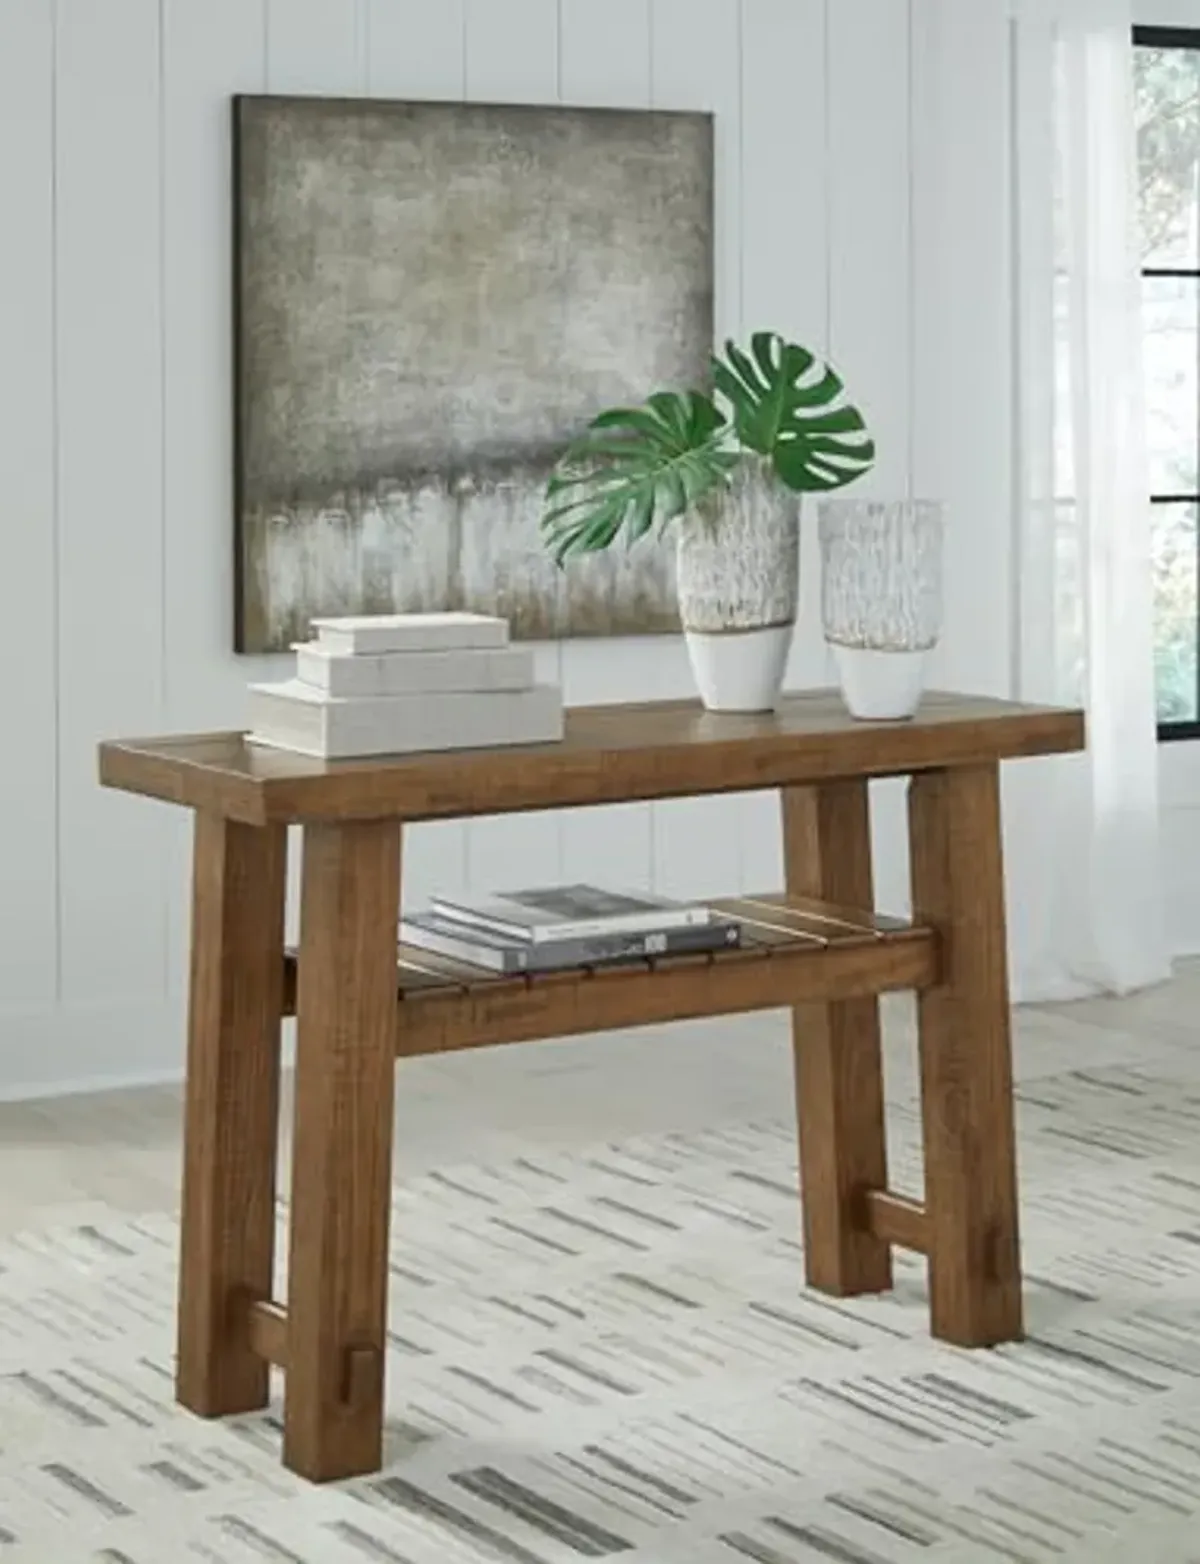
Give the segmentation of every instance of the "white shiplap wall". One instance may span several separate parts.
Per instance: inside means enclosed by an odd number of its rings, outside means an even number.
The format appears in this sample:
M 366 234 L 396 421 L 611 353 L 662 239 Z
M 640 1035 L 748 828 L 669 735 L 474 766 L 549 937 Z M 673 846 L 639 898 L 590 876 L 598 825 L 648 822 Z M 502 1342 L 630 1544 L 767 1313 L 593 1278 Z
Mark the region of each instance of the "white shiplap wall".
M 267 0 L 7 0 L 0 4 L 0 181 L 7 219 L 0 269 L 0 475 L 8 582 L 10 763 L 0 783 L 0 1093 L 173 1073 L 180 1065 L 187 823 L 152 805 L 99 791 L 93 745 L 105 735 L 237 725 L 245 682 L 271 666 L 230 653 L 231 592 L 228 98 L 239 90 L 644 105 L 714 111 L 718 169 L 717 315 L 722 334 L 771 325 L 833 352 L 880 438 L 879 493 L 941 489 L 955 502 L 950 619 L 941 677 L 983 689 L 1003 689 L 1008 671 L 1006 61 L 1003 27 L 956 0 Z M 760 796 L 421 827 L 412 833 L 405 866 L 414 897 L 436 882 L 483 885 L 569 872 L 687 893 L 769 886 L 780 878 L 776 804 Z M 688 694 L 687 662 L 678 642 L 641 640 L 543 647 L 540 661 L 573 703 Z M 812 532 L 805 540 L 804 616 L 790 674 L 795 685 L 825 682 Z M 881 790 L 881 899 L 903 899 L 896 789 Z

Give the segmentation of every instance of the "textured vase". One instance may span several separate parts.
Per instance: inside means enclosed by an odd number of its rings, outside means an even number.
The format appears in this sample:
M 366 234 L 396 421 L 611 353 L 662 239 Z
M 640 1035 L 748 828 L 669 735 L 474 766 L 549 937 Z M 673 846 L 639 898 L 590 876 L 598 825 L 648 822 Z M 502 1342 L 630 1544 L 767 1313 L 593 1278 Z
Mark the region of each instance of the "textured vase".
M 943 507 L 926 501 L 891 502 L 829 500 L 819 507 L 819 527 L 822 564 L 822 610 L 825 639 L 833 650 L 844 699 L 851 716 L 865 720 L 901 720 L 915 715 L 923 691 L 926 656 L 940 638 L 943 612 L 942 585 Z
M 677 576 L 680 613 L 694 676 L 704 705 L 712 711 L 760 711 L 773 709 L 778 701 L 796 621 L 799 585 L 799 497 L 781 485 L 763 461 L 743 461 L 728 489 L 709 496 L 702 511 L 681 521 L 678 531 Z

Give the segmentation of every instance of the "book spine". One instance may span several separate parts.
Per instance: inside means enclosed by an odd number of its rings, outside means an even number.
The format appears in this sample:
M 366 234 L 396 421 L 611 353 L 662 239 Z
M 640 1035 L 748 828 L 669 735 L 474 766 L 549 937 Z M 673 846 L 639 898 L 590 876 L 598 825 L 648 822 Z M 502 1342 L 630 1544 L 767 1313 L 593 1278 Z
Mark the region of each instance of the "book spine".
M 711 923 L 693 927 L 661 929 L 656 931 L 537 942 L 519 949 L 520 970 L 534 973 L 620 961 L 688 954 L 701 954 L 737 947 L 741 942 L 741 926 L 731 923 Z
M 435 895 L 430 903 L 438 915 L 468 929 L 475 929 L 536 947 L 553 946 L 570 941 L 597 941 L 651 936 L 667 931 L 678 932 L 712 927 L 711 911 L 703 906 L 658 909 L 653 912 L 619 919 L 582 919 L 558 922 L 543 926 L 521 924 L 491 913 L 445 900 Z

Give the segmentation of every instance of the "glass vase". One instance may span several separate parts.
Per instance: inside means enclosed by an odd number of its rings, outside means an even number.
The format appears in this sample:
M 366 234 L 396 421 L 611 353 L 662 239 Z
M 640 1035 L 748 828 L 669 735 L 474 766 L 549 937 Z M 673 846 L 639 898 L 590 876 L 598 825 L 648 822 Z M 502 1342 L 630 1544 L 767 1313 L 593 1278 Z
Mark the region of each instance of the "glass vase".
M 911 717 L 917 709 L 924 686 L 926 657 L 941 637 L 943 605 L 942 578 L 944 511 L 940 503 L 929 501 L 877 501 L 842 499 L 824 501 L 818 510 L 822 568 L 822 610 L 825 639 L 833 650 L 844 699 L 851 716 L 865 720 L 898 720 Z

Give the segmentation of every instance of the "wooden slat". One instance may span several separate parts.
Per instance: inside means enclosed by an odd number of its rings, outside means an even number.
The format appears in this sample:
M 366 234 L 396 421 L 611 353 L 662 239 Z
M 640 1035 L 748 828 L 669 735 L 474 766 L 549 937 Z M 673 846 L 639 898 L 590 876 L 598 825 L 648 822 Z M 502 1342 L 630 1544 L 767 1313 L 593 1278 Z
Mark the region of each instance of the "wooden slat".
M 563 741 L 549 744 L 332 762 L 250 746 L 236 733 L 108 742 L 99 749 L 100 776 L 104 785 L 230 816 L 248 822 L 394 818 L 412 821 L 784 787 L 861 776 L 886 776 L 1076 750 L 1084 746 L 1083 713 L 1015 704 L 982 697 L 929 694 L 912 722 L 878 724 L 851 720 L 835 690 L 788 696 L 773 713 L 713 716 L 691 700 L 569 710 Z
M 835 937 L 839 934 L 858 935 L 865 933 L 880 936 L 904 934 L 912 929 L 912 921 L 867 910 L 851 908 L 800 896 L 790 896 L 785 893 L 745 895 L 737 900 L 743 905 L 773 912 L 795 922 L 798 926 Z
M 652 971 L 664 973 L 691 968 L 702 968 L 712 964 L 715 959 L 725 960 L 731 952 L 723 951 L 719 953 L 705 952 L 698 952 L 687 954 L 656 956 L 648 959 L 647 965 Z
M 715 910 L 742 923 L 744 944 L 770 949 L 778 947 L 820 949 L 825 948 L 832 942 L 826 935 L 802 928 L 782 909 L 747 899 L 730 899 L 712 903 Z
M 936 979 L 940 966 L 937 940 L 928 933 L 911 938 L 808 949 L 730 952 L 702 966 L 670 971 L 615 968 L 582 977 L 574 983 L 482 986 L 463 996 L 422 995 L 399 1006 L 398 1053 L 405 1056 L 558 1037 L 773 1008 L 815 1000 L 844 1000 L 891 991 L 926 987 Z
M 424 954 L 414 951 L 410 946 L 401 945 L 398 952 L 398 984 L 401 994 L 418 993 L 424 991 L 444 991 L 448 989 L 457 992 L 465 991 L 469 984 L 456 977 L 451 977 L 445 972 L 432 969 L 425 961 Z
M 672 1019 L 794 1003 L 795 993 L 820 994 L 825 979 L 822 968 L 772 979 L 769 992 L 785 994 L 783 999 L 743 1004 L 727 1002 L 722 995 L 726 977 L 734 993 L 750 992 L 754 979 L 732 977 L 737 967 L 757 968 L 765 959 L 806 962 L 836 952 L 867 951 L 868 961 L 855 971 L 871 971 L 870 953 L 879 954 L 880 989 L 870 988 L 871 978 L 855 978 L 857 994 L 905 986 L 892 981 L 895 964 L 891 948 L 915 942 L 923 948 L 905 967 L 918 973 L 918 982 L 930 981 L 937 962 L 928 931 L 900 921 L 828 905 L 811 897 L 771 896 L 719 899 L 713 907 L 744 922 L 743 947 L 579 968 L 545 974 L 501 975 L 407 946 L 399 947 L 398 996 L 411 1009 L 437 1006 L 437 1017 L 407 1023 L 410 1040 L 402 1046 L 402 1053 L 420 1052 L 412 1038 L 440 1037 L 456 1029 L 446 1016 L 461 1006 L 466 1042 L 437 1042 L 434 1048 L 474 1046 L 604 1029 L 609 1025 L 637 1025 L 638 1019 L 579 1025 L 579 1017 L 627 1012 L 627 1000 L 607 997 L 612 984 L 626 994 L 629 984 L 656 980 L 669 986 L 655 998 L 655 1018 Z M 284 989 L 285 1014 L 295 1014 L 295 954 L 288 951 Z M 469 1017 L 484 1014 L 507 1017 L 494 1038 L 480 1036 Z M 682 998 L 682 987 L 695 979 L 709 999 Z M 532 1022 L 511 1019 L 544 1015 L 544 1031 L 528 1030 Z
M 898 1246 L 918 1253 L 927 1254 L 929 1247 L 929 1221 L 925 1208 L 917 1202 L 885 1190 L 870 1190 L 865 1197 L 867 1228 L 873 1236 L 891 1245 Z
M 514 981 L 510 976 L 495 973 L 484 967 L 475 966 L 409 945 L 402 945 L 399 952 L 401 989 L 406 992 L 410 990 L 421 991 L 433 988 L 465 992 L 484 984 Z

